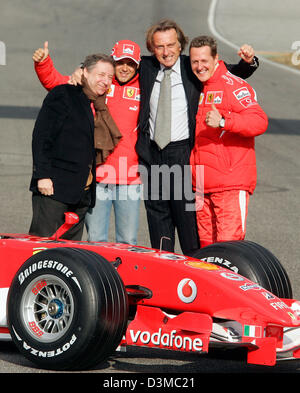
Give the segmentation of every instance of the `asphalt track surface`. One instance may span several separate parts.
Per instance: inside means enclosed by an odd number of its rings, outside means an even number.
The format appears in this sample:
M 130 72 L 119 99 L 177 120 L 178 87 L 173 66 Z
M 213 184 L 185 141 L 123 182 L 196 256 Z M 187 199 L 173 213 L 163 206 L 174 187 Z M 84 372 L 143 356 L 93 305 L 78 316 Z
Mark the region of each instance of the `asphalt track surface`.
M 292 42 L 300 39 L 296 36 L 295 15 L 299 15 L 299 6 L 296 1 L 289 2 L 290 7 L 282 7 L 279 1 L 262 1 L 241 2 L 230 1 L 168 0 L 114 0 L 39 0 L 16 0 L 9 2 L 0 2 L 0 40 L 6 44 L 6 66 L 0 66 L 0 131 L 1 135 L 0 154 L 0 209 L 1 225 L 0 232 L 17 233 L 27 232 L 31 217 L 31 196 L 28 190 L 31 173 L 31 135 L 35 119 L 46 92 L 39 83 L 35 75 L 31 58 L 34 49 L 43 45 L 44 40 L 49 40 L 50 52 L 58 69 L 69 75 L 87 54 L 100 51 L 108 53 L 116 40 L 125 38 L 134 40 L 140 44 L 143 54 L 147 54 L 144 43 L 145 31 L 150 24 L 163 17 L 174 18 L 190 38 L 199 34 L 216 34 L 219 42 L 219 52 L 225 61 L 237 62 L 236 48 L 247 41 L 260 51 L 273 50 L 289 51 Z M 262 60 L 259 70 L 248 80 L 257 91 L 259 101 L 269 116 L 269 127 L 266 133 L 256 140 L 258 172 L 258 185 L 250 203 L 247 233 L 247 238 L 265 246 L 279 258 L 290 276 L 295 297 L 300 299 L 299 202 L 299 185 L 300 161 L 299 157 L 300 125 L 299 74 Z M 300 361 L 282 362 L 274 367 L 248 366 L 242 354 L 217 352 L 204 356 L 138 348 L 129 348 L 126 353 L 116 353 L 104 364 L 100 365 L 88 373 L 201 373 L 258 373 L 262 375 L 280 373 L 299 373 Z M 16 351 L 12 343 L 0 343 L 0 373 L 48 373 L 34 367 Z M 149 246 L 149 241 L 144 209 L 142 205 L 139 239 L 139 244 Z

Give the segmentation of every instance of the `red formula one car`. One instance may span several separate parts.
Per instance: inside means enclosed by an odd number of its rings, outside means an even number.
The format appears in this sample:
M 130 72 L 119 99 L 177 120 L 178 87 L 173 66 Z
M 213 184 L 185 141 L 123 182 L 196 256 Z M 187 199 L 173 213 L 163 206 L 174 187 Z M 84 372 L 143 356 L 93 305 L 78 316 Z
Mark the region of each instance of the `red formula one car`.
M 75 223 L 76 217 L 71 213 L 66 213 L 66 223 L 50 238 L 42 238 L 21 234 L 0 234 L 0 339 L 12 339 L 21 352 L 39 367 L 60 370 L 74 370 L 90 368 L 109 357 L 118 346 L 129 345 L 204 353 L 215 347 L 247 347 L 247 362 L 257 364 L 274 365 L 278 358 L 300 358 L 300 302 L 292 299 L 291 286 L 285 271 L 277 259 L 266 249 L 254 243 L 245 241 L 220 243 L 201 249 L 193 258 L 148 248 L 112 243 L 93 243 L 62 240 L 61 236 Z

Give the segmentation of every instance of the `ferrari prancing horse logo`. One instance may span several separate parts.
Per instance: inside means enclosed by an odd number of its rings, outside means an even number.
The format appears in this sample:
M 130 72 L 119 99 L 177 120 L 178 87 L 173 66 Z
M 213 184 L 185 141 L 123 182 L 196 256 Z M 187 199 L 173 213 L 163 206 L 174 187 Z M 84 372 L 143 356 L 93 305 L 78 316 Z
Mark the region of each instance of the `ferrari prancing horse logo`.
M 128 99 L 130 99 L 138 101 L 140 100 L 140 96 L 139 89 L 134 87 L 125 87 L 123 93 L 123 98 Z

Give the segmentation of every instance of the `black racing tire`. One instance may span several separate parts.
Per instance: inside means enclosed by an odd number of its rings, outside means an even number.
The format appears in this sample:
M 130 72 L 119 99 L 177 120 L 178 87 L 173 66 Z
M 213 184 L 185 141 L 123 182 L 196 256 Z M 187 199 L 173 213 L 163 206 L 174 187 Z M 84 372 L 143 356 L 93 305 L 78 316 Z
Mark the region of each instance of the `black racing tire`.
M 292 298 L 292 287 L 288 276 L 285 270 L 279 261 L 272 253 L 262 246 L 256 243 L 249 241 L 229 241 L 223 242 L 215 243 L 198 250 L 193 254 L 193 257 L 204 260 L 229 269 L 245 277 L 269 291 L 279 298 Z
M 123 282 L 113 265 L 104 258 L 98 254 L 87 250 L 74 248 L 55 248 L 40 252 L 29 258 L 21 267 L 14 278 L 8 294 L 8 323 L 12 339 L 22 354 L 39 367 L 51 370 L 82 370 L 91 368 L 104 361 L 110 356 L 120 343 L 123 335 L 126 331 L 128 319 L 128 298 Z

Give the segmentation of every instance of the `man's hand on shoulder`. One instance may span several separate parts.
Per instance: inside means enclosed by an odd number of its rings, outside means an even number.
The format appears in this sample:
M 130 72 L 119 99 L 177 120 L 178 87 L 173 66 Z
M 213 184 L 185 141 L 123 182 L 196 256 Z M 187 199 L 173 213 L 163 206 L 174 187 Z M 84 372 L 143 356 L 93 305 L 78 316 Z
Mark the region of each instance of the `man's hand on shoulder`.
M 82 83 L 82 78 L 83 72 L 82 68 L 78 67 L 72 74 L 70 78 L 68 83 L 75 86 L 83 84 Z

